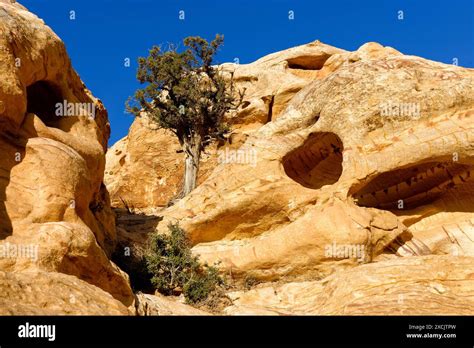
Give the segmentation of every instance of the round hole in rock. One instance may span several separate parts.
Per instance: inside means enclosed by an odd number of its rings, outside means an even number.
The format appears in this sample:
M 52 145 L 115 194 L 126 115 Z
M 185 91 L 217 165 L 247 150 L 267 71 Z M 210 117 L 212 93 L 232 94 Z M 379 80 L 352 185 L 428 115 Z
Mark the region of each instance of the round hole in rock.
M 63 97 L 60 89 L 50 82 L 44 81 L 39 81 L 27 87 L 27 112 L 36 114 L 43 122 L 46 126 L 58 128 L 59 119 L 56 115 L 56 103 L 63 103 Z
M 401 210 L 408 210 L 432 203 L 448 192 L 458 188 L 472 179 L 473 166 L 450 161 L 433 161 L 415 164 L 380 174 L 359 188 L 350 193 L 355 199 L 356 203 L 360 206 L 369 207 L 394 211 Z
M 342 159 L 343 145 L 341 140 L 336 134 L 328 132 L 312 133 L 305 142 L 299 147 L 285 155 L 282 161 L 286 174 L 291 178 L 303 186 L 312 189 L 318 189 L 325 185 L 330 185 L 336 183 L 342 174 Z

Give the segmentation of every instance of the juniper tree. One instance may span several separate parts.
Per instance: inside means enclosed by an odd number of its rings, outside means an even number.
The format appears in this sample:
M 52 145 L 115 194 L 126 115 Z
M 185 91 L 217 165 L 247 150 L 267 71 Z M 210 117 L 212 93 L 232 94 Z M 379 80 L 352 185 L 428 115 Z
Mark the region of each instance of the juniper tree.
M 220 286 L 225 284 L 224 279 L 220 276 L 217 268 L 206 264 L 201 264 L 197 256 L 192 255 L 190 242 L 184 230 L 177 224 L 168 224 L 169 234 L 153 234 L 150 239 L 149 247 L 145 255 L 145 261 L 148 273 L 151 275 L 151 282 L 159 292 L 165 295 L 172 295 L 182 291 L 188 303 L 199 303 L 208 298 Z
M 164 51 L 158 46 L 154 46 L 149 52 L 149 57 L 139 57 L 137 77 L 138 81 L 146 86 L 136 91 L 133 98 L 129 98 L 127 105 L 127 111 L 138 117 L 143 112 L 161 128 L 168 129 L 176 135 L 185 155 L 185 164 L 184 181 L 182 195 L 185 196 L 195 188 L 199 169 L 199 164 L 202 151 L 214 140 L 223 137 L 228 130 L 224 117 L 226 113 L 237 108 L 242 100 L 243 94 L 234 90 L 233 74 L 225 76 L 222 70 L 212 64 L 217 51 L 223 43 L 223 36 L 217 34 L 215 39 L 209 43 L 205 39 L 198 37 L 187 37 L 184 41 L 184 49 L 180 51 L 174 45 Z

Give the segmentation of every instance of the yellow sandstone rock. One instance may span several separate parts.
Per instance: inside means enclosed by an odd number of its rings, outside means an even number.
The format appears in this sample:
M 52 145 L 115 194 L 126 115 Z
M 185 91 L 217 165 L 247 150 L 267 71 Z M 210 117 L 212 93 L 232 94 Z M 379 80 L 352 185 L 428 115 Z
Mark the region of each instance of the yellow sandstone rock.
M 72 67 L 63 43 L 41 20 L 17 3 L 2 0 L 0 7 L 0 151 L 0 268 L 7 280 L 0 288 L 4 302 L 15 301 L 14 292 L 5 291 L 4 286 L 19 290 L 24 288 L 14 283 L 23 279 L 23 273 L 36 271 L 37 285 L 33 285 L 39 300 L 43 296 L 52 307 L 44 308 L 44 314 L 126 313 L 125 308 L 135 303 L 127 275 L 109 260 L 116 244 L 115 220 L 103 180 L 105 156 L 110 129 L 106 111 L 101 102 L 88 91 Z M 84 286 L 84 297 L 78 296 L 76 306 L 65 306 L 53 303 L 53 295 L 71 283 L 74 288 L 71 293 L 77 293 Z M 78 107 L 74 116 L 57 114 L 56 104 L 66 102 Z M 98 306 L 89 310 L 85 308 L 90 296 L 97 296 Z M 24 308 L 18 309 L 8 306 L 10 314 L 23 314 L 29 312 Z M 66 274 L 70 277 L 55 275 L 54 271 Z M 39 308 L 30 310 L 36 314 L 41 313 Z M 92 109 L 95 114 L 86 113 Z M 121 302 L 114 303 L 113 298 Z M 114 305 L 107 309 L 108 304 Z
M 192 251 L 209 264 L 215 263 L 235 281 L 262 283 L 254 289 L 229 293 L 235 304 L 226 309 L 226 314 L 473 314 L 472 258 L 474 254 L 474 146 L 474 70 L 404 55 L 392 48 L 369 42 L 354 52 L 341 51 L 318 42 L 309 44 L 273 54 L 248 65 L 238 66 L 224 64 L 225 69 L 234 70 L 237 81 L 249 91 L 242 109 L 232 118 L 237 140 L 233 147 L 250 156 L 231 156 L 224 161 L 218 159 L 222 152 L 213 152 L 207 157 L 201 183 L 192 193 L 169 208 L 138 196 L 127 196 L 135 205 L 163 217 L 155 230 L 166 234 L 168 222 L 178 222 L 187 231 L 194 246 Z M 113 152 L 108 155 L 108 183 L 114 193 L 126 188 L 128 193 L 135 190 L 125 178 L 128 173 L 150 173 L 150 166 L 145 167 L 136 159 L 127 162 L 129 148 L 145 150 L 137 133 L 162 143 L 164 135 L 143 129 L 138 119 L 128 137 L 116 145 L 125 159 L 122 167 L 116 167 Z M 177 169 L 181 164 L 178 156 L 157 148 L 152 151 L 157 162 L 173 158 Z M 172 195 L 167 190 L 178 190 L 176 181 L 160 196 L 161 204 Z M 156 175 L 163 175 L 161 168 Z
M 234 275 L 249 274 L 262 280 L 279 279 L 283 276 L 326 276 L 338 268 L 393 256 L 436 254 L 473 255 L 473 184 L 471 172 L 473 167 L 474 89 L 472 70 L 403 55 L 392 49 L 371 42 L 352 53 L 342 53 L 326 62 L 340 61 L 323 79 L 317 79 L 296 94 L 278 119 L 263 126 L 251 134 L 242 148 L 256 150 L 256 165 L 237 163 L 220 164 L 204 182 L 186 198 L 162 212 L 164 219 L 157 228 L 164 233 L 168 222 L 177 220 L 189 234 L 195 246 L 193 250 L 209 263 L 219 262 Z M 351 246 L 366 254 L 348 258 L 329 257 L 326 248 L 332 245 Z

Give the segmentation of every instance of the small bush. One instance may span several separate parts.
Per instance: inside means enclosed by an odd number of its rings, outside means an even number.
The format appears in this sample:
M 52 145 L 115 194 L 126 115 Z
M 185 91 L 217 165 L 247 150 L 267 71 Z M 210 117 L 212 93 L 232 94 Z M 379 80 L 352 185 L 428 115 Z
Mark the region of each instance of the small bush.
M 216 289 L 216 285 L 222 284 L 222 280 L 219 275 L 218 270 L 214 267 L 207 267 L 205 271 L 198 276 L 193 279 L 191 279 L 185 284 L 183 288 L 185 296 L 190 303 L 196 303 L 201 302 L 209 297 L 210 294 Z
M 251 275 L 247 275 L 244 280 L 244 288 L 248 290 L 249 290 L 258 284 L 260 284 L 259 283 L 258 279 Z
M 177 223 L 168 225 L 171 234 L 156 234 L 151 238 L 151 242 L 149 250 L 145 256 L 148 272 L 152 275 L 151 282 L 159 292 L 165 295 L 175 295 L 182 292 L 188 303 L 195 304 L 199 303 L 207 299 L 211 293 L 215 291 L 218 286 L 223 284 L 223 279 L 219 276 L 217 268 L 200 264 L 198 257 L 192 255 L 189 241 L 184 230 Z

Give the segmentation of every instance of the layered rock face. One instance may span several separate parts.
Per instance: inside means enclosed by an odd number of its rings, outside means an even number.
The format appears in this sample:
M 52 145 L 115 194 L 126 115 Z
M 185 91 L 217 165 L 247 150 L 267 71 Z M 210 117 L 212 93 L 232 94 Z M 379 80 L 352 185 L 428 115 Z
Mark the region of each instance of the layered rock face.
M 0 315 L 130 315 L 135 313 L 134 308 L 127 309 L 124 304 L 114 298 L 108 293 L 76 277 L 56 272 L 47 272 L 36 270 L 38 271 L 6 272 L 0 272 L 0 286 L 2 293 L 0 300 Z
M 141 315 L 208 314 L 159 295 L 132 293 L 127 275 L 109 260 L 119 238 L 105 181 L 112 195 L 112 206 L 155 212 L 158 216 L 121 216 L 122 241 L 138 249 L 151 230 L 166 233 L 168 223 L 177 221 L 188 232 L 194 251 L 204 262 L 217 263 L 235 287 L 246 286 L 228 293 L 233 303 L 224 310 L 224 314 L 474 314 L 474 204 L 473 200 L 474 132 L 474 71 L 403 54 L 372 42 L 351 53 L 317 42 L 275 53 L 248 65 L 223 64 L 221 68 L 234 74 L 238 89 L 245 90 L 244 104 L 228 120 L 234 129 L 227 142 L 214 144 L 203 158 L 199 185 L 191 194 L 167 209 L 167 204 L 180 190 L 184 158 L 174 137 L 158 129 L 144 117 L 135 121 L 128 136 L 112 147 L 104 160 L 110 128 L 104 106 L 87 90 L 72 67 L 62 42 L 43 22 L 14 1 L 0 0 L 0 239 L 0 314 L 136 314 Z
M 470 265 L 474 259 L 474 172 L 474 89 L 474 70 L 404 55 L 392 48 L 373 43 L 365 44 L 354 52 L 344 52 L 316 42 L 274 54 L 246 66 L 224 65 L 247 77 L 240 81 L 251 92 L 233 124 L 239 137 L 239 151 L 246 156 L 235 156 L 226 161 L 219 161 L 219 152 L 212 156 L 217 162 L 213 170 L 189 196 L 158 214 L 165 219 L 158 224 L 157 231 L 166 234 L 168 222 L 177 222 L 188 232 L 194 246 L 193 251 L 208 263 L 216 263 L 236 281 L 268 282 L 277 281 L 276 285 L 262 284 L 250 292 L 237 292 L 228 313 L 338 314 L 471 314 L 474 282 Z M 274 113 L 264 108 L 265 95 L 272 95 Z M 139 147 L 139 141 L 128 136 L 128 147 Z M 131 173 L 133 166 L 141 167 L 130 162 L 121 169 Z M 119 173 L 111 182 L 113 187 L 122 180 Z M 294 80 L 297 93 L 291 95 Z
M 347 271 L 337 272 L 321 281 L 290 282 L 286 284 L 264 285 L 246 292 L 240 291 L 229 293 L 234 304 L 224 310 L 227 315 L 303 315 L 311 314 L 328 315 L 472 315 L 472 308 L 474 304 L 473 269 L 472 257 L 458 257 L 454 260 L 450 255 L 406 258 L 363 265 Z
M 17 3 L 3 0 L 0 4 L 0 157 L 0 288 L 3 313 L 13 314 L 128 314 L 127 307 L 133 304 L 134 298 L 127 275 L 109 260 L 116 243 L 115 221 L 103 179 L 105 156 L 110 129 L 106 111 L 101 102 L 88 91 L 72 67 L 63 43 L 44 22 Z M 29 300 L 23 304 L 13 305 L 20 298 Z
M 227 122 L 232 125 L 232 131 L 227 142 L 210 146 L 202 157 L 198 183 L 203 183 L 218 163 L 225 162 L 225 154 L 237 150 L 245 141 L 247 137 L 265 124 L 277 119 L 295 94 L 314 80 L 325 76 L 332 69 L 331 65 L 321 68 L 331 55 L 345 51 L 319 43 L 311 43 L 266 56 L 250 64 L 223 64 L 220 68 L 226 73 L 233 73 L 236 88 L 244 93 L 245 97 L 241 108 L 227 118 Z M 165 206 L 178 194 L 181 188 L 184 169 L 183 155 L 175 135 L 168 131 L 157 130 L 153 123 L 144 117 L 135 119 L 127 136 L 112 146 L 107 153 L 105 180 L 114 207 L 122 207 L 126 205 L 132 209 L 149 212 Z M 221 160 L 217 154 L 222 153 Z
M 278 119 L 263 126 L 249 137 L 242 148 L 255 152 L 256 163 L 228 163 L 219 165 L 208 179 L 190 195 L 163 213 L 165 219 L 159 226 L 160 231 L 165 231 L 167 222 L 177 220 L 189 233 L 199 254 L 208 262 L 219 261 L 235 275 L 249 273 L 258 278 L 270 280 L 309 274 L 320 277 L 330 274 L 335 267 L 399 255 L 445 254 L 472 255 L 473 211 L 471 170 L 473 162 L 472 140 L 474 88 L 472 70 L 437 63 L 416 57 L 405 56 L 394 50 L 375 44 L 366 44 L 356 52 L 335 54 L 326 60 L 331 72 L 314 81 L 295 96 Z M 353 246 L 359 254 L 357 258 L 339 258 L 329 255 L 339 247 Z

